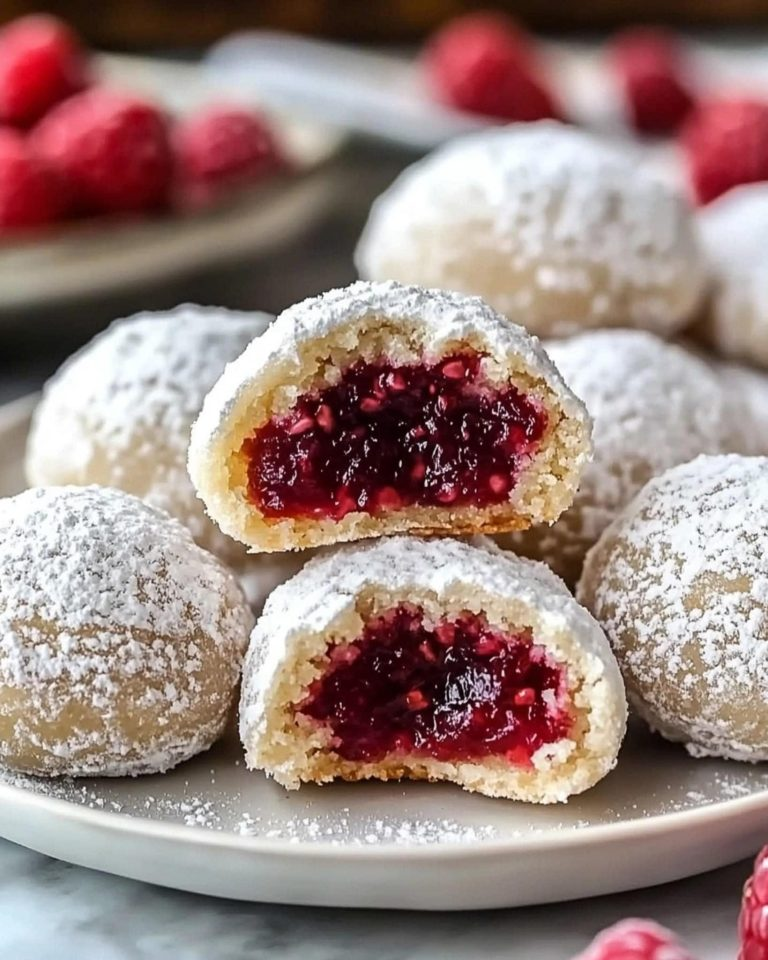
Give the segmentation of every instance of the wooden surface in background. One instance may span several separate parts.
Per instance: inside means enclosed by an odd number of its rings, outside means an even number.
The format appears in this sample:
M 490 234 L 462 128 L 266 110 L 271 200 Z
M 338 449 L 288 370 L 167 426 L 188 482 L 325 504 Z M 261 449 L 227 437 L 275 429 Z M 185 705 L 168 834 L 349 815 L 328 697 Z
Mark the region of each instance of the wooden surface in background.
M 768 36 L 768 0 L 511 0 L 505 3 L 475 3 L 456 0 L 99 0 L 49 0 L 47 9 L 70 20 L 93 44 L 115 48 L 202 46 L 236 29 L 264 27 L 371 42 L 401 42 L 417 40 L 447 17 L 467 10 L 494 6 L 508 10 L 531 28 L 550 31 L 603 29 L 634 22 L 653 22 L 692 26 L 735 26 L 751 22 L 764 22 Z M 45 0 L 0 0 L 0 21 L 45 7 Z

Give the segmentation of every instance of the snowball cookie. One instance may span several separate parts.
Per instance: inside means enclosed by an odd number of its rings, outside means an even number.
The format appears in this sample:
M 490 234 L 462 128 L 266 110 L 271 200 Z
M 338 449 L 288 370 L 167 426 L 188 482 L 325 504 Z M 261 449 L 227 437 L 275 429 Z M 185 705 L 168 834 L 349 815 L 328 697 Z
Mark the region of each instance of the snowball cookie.
M 587 558 L 578 595 L 603 626 L 622 668 L 630 701 L 651 726 L 668 739 L 683 742 L 693 756 L 714 756 L 753 761 L 768 760 L 768 524 L 768 458 L 732 456 L 702 457 L 674 468 L 649 483 L 602 536 Z
M 714 278 L 714 292 L 699 330 L 704 340 L 723 356 L 743 360 L 768 368 L 768 183 L 757 183 L 737 187 L 702 209 L 698 214 L 701 236 Z
M 185 466 L 190 429 L 206 394 L 225 368 L 270 321 L 269 315 L 187 305 L 166 313 L 146 313 L 115 322 L 65 363 L 45 387 L 32 426 L 27 453 L 27 475 L 31 485 L 96 484 L 121 488 L 170 513 L 187 526 L 198 543 L 230 562 L 240 561 L 244 554 L 243 548 L 226 537 L 209 521 L 189 479 Z
M 535 339 L 475 297 L 393 283 L 360 283 L 307 300 L 290 308 L 228 368 L 209 395 L 193 428 L 189 451 L 189 473 L 209 513 L 223 531 L 256 551 L 294 550 L 400 532 L 465 533 L 508 531 L 555 519 L 571 502 L 590 449 L 590 419 Z
M 768 373 L 733 363 L 717 363 L 714 367 L 725 389 L 728 404 L 731 410 L 731 419 L 736 425 L 737 441 L 733 446 L 733 451 L 751 455 L 768 455 Z
M 121 491 L 98 487 L 38 488 L 0 502 L 0 759 L 12 769 L 41 776 L 115 776 L 162 772 L 210 747 L 221 736 L 230 715 L 252 618 L 235 579 L 215 557 L 195 545 L 187 529 L 162 512 Z
M 523 533 L 498 537 L 501 544 L 523 554 L 546 562 L 573 587 L 578 580 L 585 554 L 615 516 L 652 476 L 703 453 L 731 452 L 738 444 L 726 389 L 708 365 L 686 351 L 642 330 L 605 330 L 584 333 L 568 340 L 546 342 L 546 350 L 571 388 L 584 401 L 593 419 L 594 460 L 586 465 L 573 505 L 551 526 L 541 525 Z
M 625 728 L 626 704 L 619 669 L 599 626 L 546 567 L 489 548 L 458 541 L 395 537 L 339 549 L 314 559 L 271 595 L 253 633 L 245 668 L 241 705 L 241 732 L 249 768 L 264 770 L 291 790 L 304 782 L 325 783 L 335 778 L 445 780 L 486 795 L 544 803 L 561 801 L 592 786 L 614 766 Z
M 583 131 L 548 121 L 485 131 L 455 140 L 406 170 L 375 203 L 356 252 L 356 265 L 362 278 L 392 279 L 478 294 L 494 307 L 540 336 L 565 336 L 587 327 L 642 327 L 666 336 L 682 328 L 698 304 L 706 276 L 691 215 L 683 197 L 643 170 L 632 152 L 605 144 Z

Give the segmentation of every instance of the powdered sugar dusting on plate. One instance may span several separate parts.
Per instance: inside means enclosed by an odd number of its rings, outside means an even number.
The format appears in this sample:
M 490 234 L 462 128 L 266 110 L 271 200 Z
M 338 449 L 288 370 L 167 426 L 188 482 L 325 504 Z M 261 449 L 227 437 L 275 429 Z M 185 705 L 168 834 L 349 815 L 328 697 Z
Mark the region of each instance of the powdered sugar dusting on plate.
M 606 792 L 607 784 L 570 802 L 567 817 L 562 810 L 470 797 L 448 786 L 404 784 L 346 785 L 303 790 L 289 797 L 259 774 L 247 773 L 235 743 L 228 743 L 166 775 L 135 780 L 42 780 L 16 774 L 0 767 L 0 789 L 5 786 L 72 803 L 96 812 L 177 825 L 189 829 L 271 841 L 279 845 L 322 844 L 338 848 L 399 846 L 403 847 L 494 843 L 586 831 L 591 828 L 691 811 L 768 792 L 768 772 L 759 767 L 712 761 L 691 761 L 677 747 L 655 746 L 649 735 L 634 731 L 627 749 L 626 766 L 643 765 L 642 789 L 637 790 L 635 778 L 620 786 L 621 771 L 613 775 L 615 785 Z

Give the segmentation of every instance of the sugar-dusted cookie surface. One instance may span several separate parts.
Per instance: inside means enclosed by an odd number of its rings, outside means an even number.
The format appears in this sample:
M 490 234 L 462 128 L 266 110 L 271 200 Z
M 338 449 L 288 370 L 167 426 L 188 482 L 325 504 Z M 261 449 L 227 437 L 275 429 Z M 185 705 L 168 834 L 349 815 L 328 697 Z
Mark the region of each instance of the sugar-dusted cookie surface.
M 691 213 L 684 199 L 640 168 L 637 156 L 631 150 L 608 144 L 585 132 L 553 121 L 512 125 L 457 138 L 405 170 L 374 204 L 355 255 L 360 277 L 379 280 L 389 279 L 479 294 L 492 306 L 541 337 L 566 336 L 583 329 L 602 327 L 639 327 L 669 336 L 686 324 L 699 303 L 706 283 L 705 266 Z
M 768 526 L 768 458 L 732 456 L 699 457 L 652 480 L 603 534 L 587 559 L 577 595 L 603 626 L 622 668 L 630 701 L 653 728 L 669 739 L 684 743 L 691 754 L 757 761 L 768 759 Z
M 230 366 L 208 396 L 191 435 L 189 473 L 212 518 L 225 533 L 258 551 L 295 549 L 398 532 L 467 533 L 512 530 L 554 520 L 570 504 L 590 448 L 590 421 L 583 405 L 568 388 L 537 341 L 475 297 L 392 283 L 357 283 L 292 306 Z
M 239 312 L 187 304 L 168 312 L 144 313 L 117 321 L 67 361 L 46 385 L 34 419 L 27 450 L 27 475 L 31 485 L 98 484 L 125 490 L 172 514 L 189 528 L 197 542 L 231 562 L 243 560 L 243 549 L 220 532 L 208 519 L 185 470 L 190 427 L 199 413 L 204 397 L 225 368 L 272 319 L 268 314 Z
M 548 564 L 573 587 L 578 580 L 587 550 L 596 542 L 603 530 L 651 477 L 703 453 L 723 453 L 740 449 L 742 428 L 727 385 L 702 359 L 645 331 L 605 330 L 586 332 L 569 339 L 545 342 L 545 347 L 568 384 L 585 403 L 593 419 L 594 458 L 586 466 L 572 506 L 551 526 L 541 525 L 524 532 L 500 537 L 501 544 Z
M 121 491 L 94 487 L 53 487 L 31 490 L 14 498 L 0 499 L 0 760 L 13 769 L 43 776 L 118 776 L 162 772 L 208 748 L 222 733 L 231 713 L 252 617 L 235 579 L 215 557 L 194 544 L 187 529 L 164 513 Z
M 728 450 L 748 455 L 768 456 L 768 371 L 757 369 L 736 363 L 724 362 L 715 362 L 712 366 L 719 378 L 725 391 L 731 420 L 735 425 L 735 441 Z
M 592 786 L 613 767 L 624 734 L 626 708 L 619 670 L 601 629 L 545 566 L 509 555 L 488 543 L 396 537 L 343 548 L 315 559 L 271 595 L 253 634 L 245 668 L 241 707 L 241 733 L 250 767 L 265 770 L 286 787 L 335 779 L 444 779 L 484 794 L 545 803 L 561 801 Z
M 698 224 L 714 281 L 713 293 L 698 329 L 703 339 L 720 355 L 768 368 L 768 218 L 768 183 L 754 183 L 737 187 L 701 209 L 698 215 Z

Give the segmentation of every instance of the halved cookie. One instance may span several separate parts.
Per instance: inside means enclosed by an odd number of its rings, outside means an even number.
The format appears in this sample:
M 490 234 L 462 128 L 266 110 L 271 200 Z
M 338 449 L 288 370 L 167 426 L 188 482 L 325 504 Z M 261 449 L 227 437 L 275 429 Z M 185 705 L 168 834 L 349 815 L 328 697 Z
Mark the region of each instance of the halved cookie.
M 246 661 L 241 704 L 241 733 L 249 767 L 265 771 L 289 789 L 304 783 L 374 778 L 447 780 L 483 794 L 544 803 L 561 801 L 592 786 L 614 766 L 625 728 L 626 706 L 619 670 L 601 628 L 546 566 L 506 554 L 489 544 L 395 536 L 313 558 L 301 572 L 273 592 L 254 631 Z
M 570 505 L 590 449 L 590 420 L 583 405 L 568 389 L 536 339 L 474 297 L 395 284 L 362 282 L 306 301 L 287 310 L 229 366 L 206 400 L 193 432 L 189 455 L 190 475 L 209 512 L 225 533 L 259 551 L 294 549 L 407 531 L 466 533 L 509 531 L 553 521 Z

